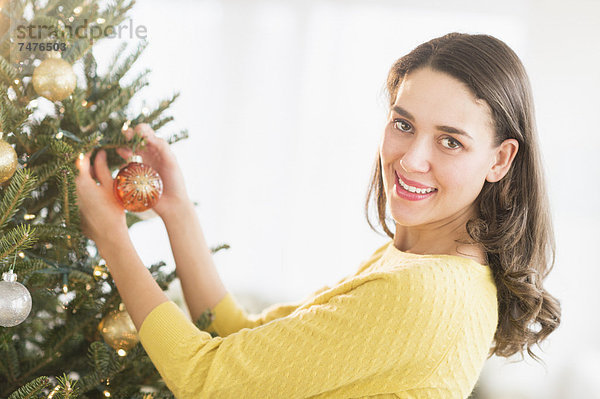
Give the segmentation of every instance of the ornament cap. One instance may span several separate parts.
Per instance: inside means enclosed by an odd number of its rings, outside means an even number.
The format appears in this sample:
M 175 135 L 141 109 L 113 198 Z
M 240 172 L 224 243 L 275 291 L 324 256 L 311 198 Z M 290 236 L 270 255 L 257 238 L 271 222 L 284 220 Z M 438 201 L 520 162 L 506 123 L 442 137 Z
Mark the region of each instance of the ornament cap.
M 137 163 L 142 163 L 143 160 L 141 155 L 131 155 L 128 159 L 128 163 L 134 162 Z
M 2 275 L 2 280 L 8 282 L 16 282 L 17 280 L 17 274 L 16 274 L 12 271 L 8 271 L 10 272 L 4 272 Z

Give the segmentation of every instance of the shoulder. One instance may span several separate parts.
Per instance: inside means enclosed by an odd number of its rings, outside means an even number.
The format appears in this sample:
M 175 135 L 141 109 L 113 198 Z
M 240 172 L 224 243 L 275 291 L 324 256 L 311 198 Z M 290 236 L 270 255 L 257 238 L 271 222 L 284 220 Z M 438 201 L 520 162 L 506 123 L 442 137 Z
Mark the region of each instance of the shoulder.
M 408 298 L 412 301 L 421 300 L 421 305 L 436 306 L 459 306 L 465 308 L 470 308 L 482 305 L 488 307 L 495 306 L 497 299 L 497 291 L 491 269 L 471 259 L 450 255 L 431 255 L 404 259 L 386 265 L 382 271 L 390 281 L 394 282 L 402 296 Z

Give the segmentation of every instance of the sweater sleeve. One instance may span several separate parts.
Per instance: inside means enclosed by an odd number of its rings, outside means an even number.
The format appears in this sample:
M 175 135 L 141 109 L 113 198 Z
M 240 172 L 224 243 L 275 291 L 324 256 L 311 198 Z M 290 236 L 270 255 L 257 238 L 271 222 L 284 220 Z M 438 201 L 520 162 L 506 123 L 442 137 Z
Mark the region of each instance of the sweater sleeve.
M 229 292 L 211 309 L 214 318 L 211 324 L 204 331 L 217 334 L 222 337 L 225 337 L 244 328 L 254 328 L 290 314 L 304 303 L 324 292 L 331 289 L 331 286 L 326 285 L 312 293 L 302 300 L 289 302 L 272 304 L 257 314 L 248 314 L 236 300 L 234 296 Z M 380 258 L 387 245 L 387 243 L 378 248 L 369 259 L 361 263 L 357 271 L 353 274 L 345 277 L 341 279 L 333 285 L 334 287 L 355 276 L 362 272 Z
M 166 302 L 156 307 L 144 320 L 139 333 L 141 342 L 166 383 L 177 398 L 282 398 L 307 397 L 333 390 L 395 367 L 407 372 L 405 381 L 399 374 L 396 383 L 411 385 L 416 371 L 418 382 L 431 373 L 451 345 L 444 337 L 453 340 L 456 336 L 456 324 L 462 321 L 439 320 L 441 315 L 434 307 L 438 293 L 434 288 L 416 291 L 399 285 L 397 280 L 380 273 L 374 273 L 367 278 L 349 281 L 314 301 L 310 306 L 300 306 L 290 315 L 252 329 L 243 329 L 226 337 L 214 337 L 196 328 L 173 302 Z M 452 315 L 455 305 L 445 300 L 445 316 Z
M 324 286 L 308 296 L 304 300 L 282 303 L 278 303 L 270 305 L 261 312 L 257 314 L 248 314 L 231 293 L 227 292 L 225 296 L 212 310 L 214 317 L 213 321 L 204 331 L 215 332 L 221 337 L 225 337 L 244 328 L 254 328 L 290 314 L 305 302 L 315 297 L 319 294 L 331 288 L 330 286 Z M 339 281 L 335 285 L 340 284 L 349 277 L 345 277 Z

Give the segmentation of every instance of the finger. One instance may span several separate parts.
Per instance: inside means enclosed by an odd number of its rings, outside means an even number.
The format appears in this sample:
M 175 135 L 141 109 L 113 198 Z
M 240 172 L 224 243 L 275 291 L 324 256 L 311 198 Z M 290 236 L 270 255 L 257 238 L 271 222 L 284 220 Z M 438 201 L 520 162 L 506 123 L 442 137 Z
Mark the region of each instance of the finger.
M 123 159 L 128 160 L 131 155 L 133 155 L 133 151 L 131 149 L 124 147 L 122 148 L 116 148 L 116 150 L 117 154 L 123 158 Z
M 150 143 L 153 145 L 161 145 L 160 141 L 163 139 L 159 138 L 153 130 L 148 123 L 143 123 L 136 126 L 134 130 L 137 134 L 146 139 L 146 143 Z
M 94 183 L 97 183 L 98 178 L 97 178 L 94 166 L 93 165 L 91 159 L 91 155 L 90 157 L 90 165 L 89 169 L 90 173 L 91 176 L 94 181 Z M 97 153 L 95 157 L 96 159 L 97 157 Z
M 135 132 L 143 137 L 149 138 L 151 137 L 155 137 L 155 133 L 153 129 L 151 128 L 149 124 L 145 123 L 141 123 L 141 124 L 136 125 L 134 129 Z
M 132 128 L 128 128 L 128 129 L 122 131 L 125 136 L 128 142 L 129 141 L 133 138 L 133 137 L 135 133 L 134 132 Z
M 94 168 L 98 179 L 103 186 L 108 187 L 112 187 L 113 181 L 111 173 L 107 165 L 107 155 L 105 150 L 100 150 L 96 156 L 94 164 Z
M 82 156 L 80 155 L 76 161 L 75 164 L 80 173 L 76 176 L 75 181 L 79 184 L 86 184 L 93 181 L 93 180 L 90 174 L 90 161 L 91 151 Z

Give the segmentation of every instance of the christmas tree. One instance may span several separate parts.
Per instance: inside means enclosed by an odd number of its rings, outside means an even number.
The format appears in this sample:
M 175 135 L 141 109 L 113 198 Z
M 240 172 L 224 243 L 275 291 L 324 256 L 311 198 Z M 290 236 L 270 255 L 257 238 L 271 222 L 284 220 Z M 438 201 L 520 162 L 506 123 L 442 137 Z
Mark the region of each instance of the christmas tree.
M 114 1 L 104 5 L 92 0 L 69 1 L 0 0 L 0 216 L 0 273 L 4 277 L 0 284 L 0 398 L 150 398 L 173 397 L 137 340 L 136 333 L 105 265 L 93 243 L 82 234 L 75 192 L 76 159 L 82 154 L 102 148 L 108 152 L 108 165 L 115 171 L 125 162 L 114 150 L 119 147 L 143 148 L 146 140 L 138 136 L 127 142 L 123 130 L 146 122 L 156 131 L 173 119 L 163 113 L 177 97 L 177 93 L 149 111 L 135 116 L 128 106 L 133 96 L 149 83 L 147 69 L 125 84 L 123 78 L 145 49 L 145 40 L 129 52 L 127 42 L 118 47 L 106 73 L 99 76 L 93 48 L 98 41 L 114 37 L 114 28 L 124 21 L 134 1 Z M 176 276 L 163 261 L 148 267 L 164 291 Z M 188 136 L 184 129 L 166 139 L 170 144 Z M 128 227 L 143 220 L 135 213 L 127 212 Z M 195 324 L 204 329 L 211 322 L 208 311 Z

